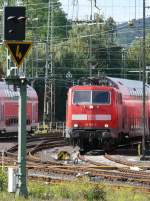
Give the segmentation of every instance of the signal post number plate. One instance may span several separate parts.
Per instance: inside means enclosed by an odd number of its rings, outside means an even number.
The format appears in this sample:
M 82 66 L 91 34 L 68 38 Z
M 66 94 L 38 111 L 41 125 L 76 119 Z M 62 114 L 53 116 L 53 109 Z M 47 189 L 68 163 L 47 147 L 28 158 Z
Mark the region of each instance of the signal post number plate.
M 28 53 L 31 48 L 32 44 L 32 42 L 26 42 L 22 41 L 24 42 L 12 41 L 5 41 L 5 43 L 12 57 L 14 62 L 18 68 L 21 66 L 24 60 Z

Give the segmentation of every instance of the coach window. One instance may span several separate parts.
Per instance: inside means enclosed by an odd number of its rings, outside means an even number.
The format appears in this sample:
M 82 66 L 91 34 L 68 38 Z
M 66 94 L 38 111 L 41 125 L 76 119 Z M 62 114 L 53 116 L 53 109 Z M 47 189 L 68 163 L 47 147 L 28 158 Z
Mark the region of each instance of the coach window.
M 27 119 L 27 125 L 30 125 L 30 119 Z
M 130 88 L 129 91 L 130 96 L 132 96 L 132 90 Z
M 18 119 L 16 117 L 14 120 L 15 125 L 16 124 L 18 123 Z
M 135 99 L 137 98 L 137 92 L 136 88 L 133 88 L 133 91 Z
M 8 119 L 5 121 L 7 127 L 8 125 L 9 127 L 9 119 Z
M 14 125 L 14 118 L 12 118 L 10 119 L 11 125 Z
M 140 89 L 140 97 L 144 96 L 143 95 L 142 89 Z
M 119 93 L 118 96 L 118 103 L 121 104 L 122 104 L 122 94 Z
M 138 98 L 138 100 L 140 96 L 140 92 L 139 89 L 137 90 Z
M 1 119 L 3 122 L 4 118 L 4 104 L 2 104 L 1 111 Z

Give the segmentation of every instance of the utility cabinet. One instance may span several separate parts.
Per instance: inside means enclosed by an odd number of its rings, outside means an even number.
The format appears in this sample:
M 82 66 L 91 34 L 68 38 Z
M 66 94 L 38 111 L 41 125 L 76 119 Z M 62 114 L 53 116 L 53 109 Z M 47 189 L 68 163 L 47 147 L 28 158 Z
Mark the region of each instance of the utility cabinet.
M 12 193 L 16 192 L 18 180 L 18 169 L 15 167 L 8 167 L 8 192 Z

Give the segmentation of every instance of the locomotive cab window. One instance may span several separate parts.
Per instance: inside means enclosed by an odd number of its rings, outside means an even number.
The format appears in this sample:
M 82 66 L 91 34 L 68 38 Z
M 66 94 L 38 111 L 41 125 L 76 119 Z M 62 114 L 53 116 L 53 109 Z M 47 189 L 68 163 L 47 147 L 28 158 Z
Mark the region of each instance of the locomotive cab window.
M 91 91 L 74 91 L 73 102 L 75 104 L 90 104 L 91 102 Z
M 92 104 L 109 104 L 110 102 L 110 93 L 106 91 L 92 91 Z
M 110 104 L 110 92 L 106 91 L 102 91 L 95 90 L 91 91 L 74 91 L 73 98 L 73 103 L 76 104 L 81 104 L 79 105 L 84 104 Z

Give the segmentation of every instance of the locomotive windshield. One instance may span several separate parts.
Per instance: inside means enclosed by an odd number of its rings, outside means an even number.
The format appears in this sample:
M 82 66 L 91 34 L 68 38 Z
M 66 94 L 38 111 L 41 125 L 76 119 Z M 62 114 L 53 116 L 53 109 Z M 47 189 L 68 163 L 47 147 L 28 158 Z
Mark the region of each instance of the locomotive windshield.
M 109 104 L 110 102 L 110 93 L 105 91 L 92 91 L 92 103 L 95 104 Z
M 75 104 L 109 104 L 110 102 L 110 92 L 106 91 L 99 91 L 93 90 L 95 91 L 81 91 L 77 90 L 79 91 L 74 91 L 73 102 Z
M 75 104 L 91 104 L 91 91 L 74 91 L 73 102 Z

